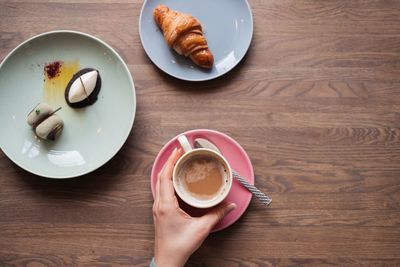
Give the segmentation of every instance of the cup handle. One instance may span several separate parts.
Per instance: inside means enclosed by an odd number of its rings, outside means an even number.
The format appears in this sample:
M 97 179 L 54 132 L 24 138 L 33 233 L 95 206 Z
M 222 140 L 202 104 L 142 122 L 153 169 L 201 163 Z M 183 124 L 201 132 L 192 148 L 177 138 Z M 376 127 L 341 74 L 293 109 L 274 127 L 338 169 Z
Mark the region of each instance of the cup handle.
M 186 136 L 184 135 L 180 135 L 178 138 L 178 140 L 181 146 L 185 152 L 186 153 L 190 152 L 192 149 L 193 151 L 193 149 Z

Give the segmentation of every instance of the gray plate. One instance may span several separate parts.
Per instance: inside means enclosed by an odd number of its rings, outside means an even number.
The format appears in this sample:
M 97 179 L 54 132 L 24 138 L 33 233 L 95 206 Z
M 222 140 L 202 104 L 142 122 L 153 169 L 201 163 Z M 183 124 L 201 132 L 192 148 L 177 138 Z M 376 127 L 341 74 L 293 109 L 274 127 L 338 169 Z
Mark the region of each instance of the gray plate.
M 103 165 L 117 153 L 127 138 L 133 125 L 136 107 L 135 89 L 131 75 L 126 65 L 120 56 L 108 45 L 95 37 L 82 33 L 70 31 L 58 31 L 41 34 L 26 41 L 13 50 L 4 60 L 0 66 L 0 125 L 2 125 L 0 133 L 0 146 L 4 153 L 19 166 L 28 171 L 41 176 L 53 178 L 68 178 L 83 175 Z M 102 79 L 102 86 L 96 103 L 83 109 L 72 109 L 66 104 L 63 94 L 64 90 L 45 91 L 43 69 L 44 64 L 56 60 L 79 63 L 79 68 L 91 67 L 98 69 Z M 26 122 L 26 116 L 35 105 L 43 100 L 54 107 L 63 107 L 57 114 L 64 120 L 64 129 L 59 139 L 54 142 L 39 140 Z
M 170 75 L 183 80 L 194 81 L 203 81 L 213 79 L 226 73 L 236 66 L 245 55 L 250 45 L 253 32 L 253 20 L 250 6 L 246 0 L 153 0 L 144 2 L 139 21 L 139 27 L 142 44 L 147 54 L 154 64 L 162 70 Z M 153 16 L 153 10 L 158 4 L 163 4 L 174 10 L 191 14 L 200 20 L 211 51 L 214 56 L 214 67 L 210 70 L 206 70 L 198 67 L 189 59 L 179 55 L 169 48 L 163 37 L 162 32 L 154 21 Z

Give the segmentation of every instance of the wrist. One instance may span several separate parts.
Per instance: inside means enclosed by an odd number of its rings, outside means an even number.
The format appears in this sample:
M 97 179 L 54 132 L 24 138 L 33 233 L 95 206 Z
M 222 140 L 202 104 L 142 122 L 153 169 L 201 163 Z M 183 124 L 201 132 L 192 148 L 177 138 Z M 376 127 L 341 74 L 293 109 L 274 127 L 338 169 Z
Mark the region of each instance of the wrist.
M 177 256 L 176 254 L 172 253 L 168 255 L 165 255 L 158 253 L 155 254 L 154 259 L 156 267 L 183 267 L 187 260 L 187 258 Z

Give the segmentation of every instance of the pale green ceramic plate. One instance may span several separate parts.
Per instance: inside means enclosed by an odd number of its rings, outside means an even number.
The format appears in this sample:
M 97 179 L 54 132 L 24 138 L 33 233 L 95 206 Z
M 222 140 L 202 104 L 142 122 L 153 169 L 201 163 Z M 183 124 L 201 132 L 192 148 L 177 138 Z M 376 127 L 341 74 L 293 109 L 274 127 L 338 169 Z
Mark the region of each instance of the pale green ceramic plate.
M 3 61 L 0 68 L 0 147 L 7 156 L 18 165 L 28 171 L 41 176 L 53 178 L 67 178 L 76 177 L 91 172 L 104 164 L 116 154 L 127 139 L 134 121 L 136 106 L 136 100 L 134 84 L 127 66 L 119 55 L 108 45 L 99 39 L 84 33 L 69 31 L 56 31 L 38 35 L 26 41 L 13 50 Z M 63 90 L 55 89 L 62 81 L 63 72 L 73 71 L 78 65 L 82 68 L 91 67 L 99 70 L 102 81 L 102 86 L 96 103 L 83 109 L 72 109 L 66 103 L 63 96 Z M 39 140 L 26 122 L 26 116 L 35 105 L 43 100 L 55 108 L 63 107 L 57 114 L 64 120 L 64 129 L 59 139 L 54 142 Z M 61 70 L 59 80 L 52 84 L 52 80 L 48 80 L 45 85 L 43 68 L 46 63 L 57 61 L 63 61 L 66 68 Z

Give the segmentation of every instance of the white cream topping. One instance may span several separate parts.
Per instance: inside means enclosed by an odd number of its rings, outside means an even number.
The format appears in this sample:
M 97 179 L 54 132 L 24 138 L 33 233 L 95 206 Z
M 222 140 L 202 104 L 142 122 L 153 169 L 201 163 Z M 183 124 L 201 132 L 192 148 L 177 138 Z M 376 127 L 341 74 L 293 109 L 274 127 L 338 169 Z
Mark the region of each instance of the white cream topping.
M 69 102 L 72 103 L 76 103 L 81 101 L 88 97 L 93 91 L 95 88 L 97 80 L 98 74 L 97 70 L 93 70 L 82 75 L 73 82 L 70 89 L 68 97 Z

